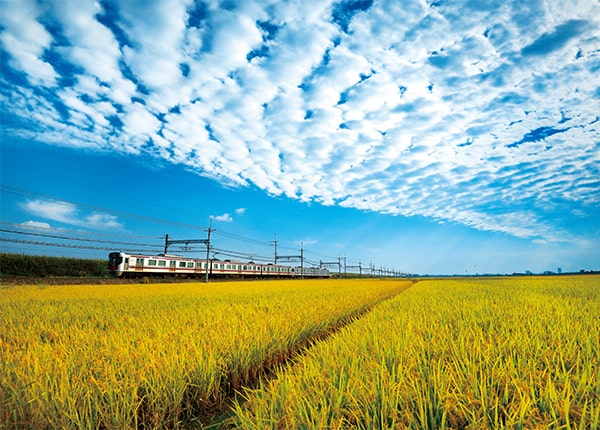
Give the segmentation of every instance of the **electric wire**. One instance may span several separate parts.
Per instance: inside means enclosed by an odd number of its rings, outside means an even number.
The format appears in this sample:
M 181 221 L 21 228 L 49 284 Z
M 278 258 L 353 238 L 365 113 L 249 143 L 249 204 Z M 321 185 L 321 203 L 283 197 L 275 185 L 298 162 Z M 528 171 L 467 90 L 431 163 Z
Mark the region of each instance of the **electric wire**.
M 71 200 L 61 199 L 47 195 L 26 190 L 6 185 L 0 185 L 0 188 L 4 191 L 15 195 L 26 196 L 33 196 L 48 201 L 71 204 L 93 210 L 100 211 L 125 217 L 154 223 L 170 225 L 183 228 L 198 230 L 203 230 L 207 227 L 162 219 L 118 210 L 110 209 Z
M 7 238 L 0 237 L 0 241 L 4 242 L 19 243 L 24 244 L 46 246 L 66 248 L 80 249 L 97 250 L 114 251 L 114 247 L 102 247 L 87 245 L 63 244 L 52 242 L 33 241 Z M 144 249 L 121 249 L 122 252 L 133 253 L 151 253 L 156 252 L 156 250 Z
M 4 229 L 0 229 L 0 232 L 32 236 L 50 238 L 66 240 L 83 241 L 85 242 L 102 243 L 119 245 L 142 246 L 153 246 L 155 245 L 144 243 L 134 243 L 130 242 L 114 241 L 94 239 L 74 237 L 68 236 L 63 236 L 54 234 L 50 234 L 27 232 Z
M 10 226 L 14 229 L 0 228 L 0 232 L 11 234 L 24 235 L 53 239 L 139 247 L 135 249 L 129 248 L 120 250 L 124 252 L 142 253 L 147 252 L 158 252 L 164 248 L 160 245 L 145 243 L 106 240 L 96 238 L 100 236 L 112 236 L 149 239 L 163 239 L 163 237 L 144 235 L 129 235 L 118 233 L 92 232 L 57 229 L 41 226 L 33 226 L 0 221 L 1 224 Z M 24 197 L 34 197 L 48 201 L 76 205 L 88 209 L 159 224 L 169 225 L 181 228 L 206 231 L 206 227 L 197 225 L 167 220 L 118 210 L 110 209 L 75 201 L 55 197 L 7 185 L 0 184 L 1 191 Z M 114 250 L 114 248 L 99 246 L 68 244 L 63 244 L 30 240 L 22 240 L 0 237 L 0 241 L 33 245 L 95 250 Z M 218 229 L 212 229 L 215 235 L 234 240 L 264 247 L 272 247 L 274 242 L 267 242 Z M 311 265 L 328 267 L 335 266 L 341 267 L 341 258 L 329 256 L 304 248 L 303 253 L 321 257 L 331 261 L 327 262 L 304 258 L 304 262 Z M 235 258 L 262 261 L 271 261 L 274 259 L 267 256 L 215 248 L 210 248 L 217 253 Z M 377 268 L 373 265 L 361 267 L 360 262 L 356 264 L 345 265 L 345 269 L 360 268 L 367 272 L 397 272 L 392 269 Z M 177 252 L 186 253 L 202 252 L 207 248 L 189 247 L 175 248 Z M 289 246 L 278 243 L 278 249 L 298 251 L 298 247 Z M 73 234 L 73 236 L 67 236 L 57 233 L 39 233 L 23 231 L 31 229 L 68 234 Z M 280 256 L 279 258 L 300 258 L 300 256 Z M 92 239 L 78 236 L 97 236 Z M 13 230 L 17 227 L 21 230 Z
M 82 235 L 93 236 L 115 236 L 121 238 L 133 238 L 137 239 L 141 238 L 148 239 L 164 239 L 164 236 L 148 235 L 134 235 L 123 232 L 88 231 L 82 230 L 72 230 L 64 228 L 57 228 L 38 225 L 31 225 L 24 223 L 16 223 L 5 221 L 0 221 L 1 226 L 2 225 L 29 231 L 43 231 Z

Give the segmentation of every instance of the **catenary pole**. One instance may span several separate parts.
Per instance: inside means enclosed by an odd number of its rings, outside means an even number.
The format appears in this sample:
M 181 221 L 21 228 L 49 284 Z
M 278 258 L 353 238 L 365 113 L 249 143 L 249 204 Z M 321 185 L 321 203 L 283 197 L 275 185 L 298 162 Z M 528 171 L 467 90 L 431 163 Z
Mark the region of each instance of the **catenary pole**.
M 204 230 L 208 232 L 207 233 L 206 250 L 206 259 L 205 282 L 208 283 L 209 279 L 209 266 L 212 270 L 212 265 L 209 258 L 210 246 L 210 240 L 211 232 L 213 231 L 212 226 L 212 217 L 210 217 L 209 220 L 209 226 L 207 230 Z

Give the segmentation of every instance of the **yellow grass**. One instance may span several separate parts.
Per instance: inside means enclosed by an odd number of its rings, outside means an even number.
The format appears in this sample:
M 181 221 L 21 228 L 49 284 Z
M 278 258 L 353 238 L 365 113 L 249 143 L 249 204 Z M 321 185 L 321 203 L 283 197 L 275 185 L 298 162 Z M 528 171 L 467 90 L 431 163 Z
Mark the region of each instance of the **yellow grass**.
M 248 402 L 236 405 L 236 417 L 230 425 L 250 429 L 350 428 L 475 429 L 519 428 L 528 429 L 598 429 L 600 425 L 600 276 L 573 276 L 421 281 L 395 298 L 380 305 L 367 315 L 313 348 L 290 369 L 283 369 L 275 380 L 247 393 Z
M 408 287 L 409 281 L 377 281 L 296 280 L 285 281 L 142 285 L 106 285 L 39 287 L 3 287 L 0 292 L 0 428 L 107 428 L 111 429 L 176 427 L 193 422 L 242 385 L 258 376 L 265 366 L 280 362 L 310 337 L 328 330 L 367 307 Z

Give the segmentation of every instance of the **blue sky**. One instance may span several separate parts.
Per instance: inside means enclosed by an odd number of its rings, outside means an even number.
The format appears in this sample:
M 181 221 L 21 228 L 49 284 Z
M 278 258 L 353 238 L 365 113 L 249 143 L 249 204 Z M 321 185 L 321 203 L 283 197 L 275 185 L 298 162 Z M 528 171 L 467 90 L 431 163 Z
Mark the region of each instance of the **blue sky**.
M 600 269 L 600 4 L 596 1 L 370 1 L 366 0 L 326 1 L 68 1 L 0 0 L 2 223 L 2 251 L 104 258 L 107 249 L 160 248 L 165 233 L 176 239 L 205 239 L 209 218 L 213 217 L 213 244 L 222 258 L 234 251 L 246 258 L 270 258 L 276 233 L 280 254 L 297 255 L 302 245 L 310 262 L 346 260 L 347 265 L 376 266 L 412 273 L 509 273 L 521 271 Z M 202 246 L 188 255 L 203 256 Z

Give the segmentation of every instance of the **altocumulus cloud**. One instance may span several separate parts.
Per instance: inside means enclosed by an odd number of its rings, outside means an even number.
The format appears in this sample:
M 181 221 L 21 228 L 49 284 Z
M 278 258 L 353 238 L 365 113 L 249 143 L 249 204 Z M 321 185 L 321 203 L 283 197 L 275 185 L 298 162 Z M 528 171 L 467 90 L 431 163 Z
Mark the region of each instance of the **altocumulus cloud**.
M 133 154 L 147 154 L 190 167 L 200 174 L 231 185 L 255 185 L 273 195 L 405 216 L 417 215 L 537 240 L 552 241 L 573 239 L 565 212 L 576 218 L 590 217 L 599 205 L 599 139 L 600 4 L 586 0 L 495 1 L 405 2 L 394 0 L 276 2 L 151 1 L 145 2 L 83 0 L 76 3 L 4 0 L 0 16 L 2 57 L 1 95 L 4 133 L 56 144 Z M 73 207 L 40 207 L 31 202 L 28 209 L 60 221 L 76 220 Z M 117 222 L 96 214 L 84 222 L 102 224 Z

